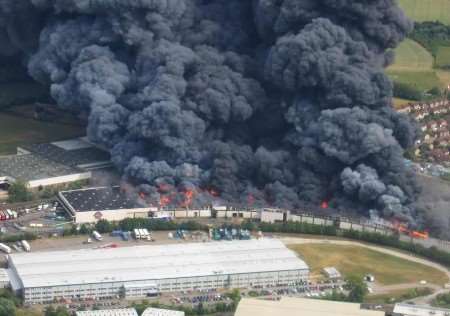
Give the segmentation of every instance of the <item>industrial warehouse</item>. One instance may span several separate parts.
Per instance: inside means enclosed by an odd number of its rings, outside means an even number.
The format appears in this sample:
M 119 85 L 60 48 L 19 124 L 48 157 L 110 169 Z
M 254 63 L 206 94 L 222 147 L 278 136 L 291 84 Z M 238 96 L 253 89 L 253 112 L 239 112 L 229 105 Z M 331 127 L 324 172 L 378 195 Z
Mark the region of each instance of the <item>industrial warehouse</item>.
M 90 249 L 67 251 L 9 254 L 8 259 L 8 272 L 12 289 L 23 296 L 24 302 L 28 304 L 53 302 L 59 299 L 82 299 L 91 298 L 96 299 L 122 297 L 131 298 L 150 296 L 166 292 L 230 288 L 248 288 L 254 286 L 266 287 L 278 285 L 286 285 L 303 284 L 308 281 L 309 267 L 280 241 L 272 239 L 261 239 L 258 240 L 182 244 L 155 246 L 141 246 L 107 249 Z
M 17 181 L 22 181 L 30 188 L 35 188 L 65 184 L 82 180 L 90 179 L 94 170 L 110 167 L 112 164 L 108 153 L 96 147 L 85 138 L 78 138 L 69 140 L 50 143 L 25 145 L 17 148 L 17 155 L 0 156 L 0 185 L 8 185 Z
M 131 198 L 123 191 L 118 187 L 100 187 L 98 188 L 92 188 L 68 191 L 63 191 L 58 193 L 58 199 L 66 211 L 73 220 L 77 224 L 94 222 L 101 219 L 112 221 L 116 221 L 131 217 L 148 217 L 150 209 L 138 204 L 135 199 Z

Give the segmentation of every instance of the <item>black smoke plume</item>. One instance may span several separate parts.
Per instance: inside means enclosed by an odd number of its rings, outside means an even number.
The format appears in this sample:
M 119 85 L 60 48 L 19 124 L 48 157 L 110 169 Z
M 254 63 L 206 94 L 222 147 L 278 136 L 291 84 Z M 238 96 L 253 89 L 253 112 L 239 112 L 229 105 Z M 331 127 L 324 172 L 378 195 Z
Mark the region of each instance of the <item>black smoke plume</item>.
M 126 180 L 138 185 L 146 200 L 155 204 L 202 204 L 218 198 L 236 203 L 298 208 L 305 204 L 318 206 L 325 200 L 334 208 L 355 210 L 367 215 L 369 209 L 376 209 L 385 216 L 414 221 L 416 185 L 403 163 L 403 151 L 414 143 L 416 130 L 408 118 L 397 113 L 391 107 L 392 85 L 382 70 L 392 59 L 390 52 L 412 28 L 411 23 L 392 0 L 0 0 L 0 53 L 5 56 L 20 55 L 34 79 L 49 86 L 53 98 L 61 107 L 89 115 L 88 137 L 110 150 L 115 164 L 123 173 Z

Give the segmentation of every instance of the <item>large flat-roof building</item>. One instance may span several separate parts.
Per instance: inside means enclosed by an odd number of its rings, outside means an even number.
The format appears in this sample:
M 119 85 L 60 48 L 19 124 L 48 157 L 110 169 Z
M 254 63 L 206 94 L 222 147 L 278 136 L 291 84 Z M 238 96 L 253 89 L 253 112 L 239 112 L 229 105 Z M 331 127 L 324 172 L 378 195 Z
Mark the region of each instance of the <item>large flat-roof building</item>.
M 393 315 L 398 316 L 427 316 L 431 315 L 436 316 L 446 316 L 450 315 L 450 309 L 441 308 L 437 308 L 428 306 L 413 305 L 409 304 L 397 303 L 394 308 Z
M 136 199 L 127 195 L 120 187 L 98 187 L 96 188 L 91 188 L 67 191 L 62 191 L 58 193 L 58 199 L 64 208 L 73 219 L 75 223 L 90 223 L 95 222 L 101 219 L 105 219 L 111 221 L 118 221 L 125 218 L 144 217 L 149 217 L 150 208 L 137 203 Z
M 386 312 L 362 309 L 360 304 L 344 302 L 338 302 L 323 300 L 284 297 L 279 301 L 272 301 L 256 299 L 243 298 L 239 304 L 235 316 L 253 316 L 255 315 L 262 316 L 299 315 L 304 316 L 384 316 Z
M 80 168 L 63 165 L 34 154 L 23 154 L 19 155 L 13 155 L 0 157 L 0 183 L 6 183 L 10 184 L 19 181 L 23 182 L 30 188 L 35 188 L 61 184 L 73 182 L 81 180 L 85 180 L 91 178 L 91 172 L 79 169 Z
M 90 179 L 92 175 L 91 171 L 103 168 L 110 167 L 112 164 L 108 153 L 96 147 L 84 138 L 78 138 L 69 140 L 50 143 L 25 145 L 17 148 L 17 155 L 0 156 L 0 184 L 10 184 L 17 181 L 23 182 L 30 188 L 35 188 L 63 184 Z
M 275 239 L 201 243 L 130 247 L 106 249 L 89 249 L 51 252 L 15 253 L 8 256 L 11 284 L 13 290 L 22 295 L 25 303 L 50 303 L 59 299 L 95 298 L 94 299 L 121 297 L 128 298 L 142 297 L 167 292 L 230 288 L 248 288 L 254 286 L 266 286 L 304 284 L 308 281 L 309 269 L 305 262 L 300 259 L 280 241 Z
M 78 311 L 74 314 L 77 316 L 139 316 L 135 308 L 123 308 L 121 309 L 106 309 L 102 310 L 82 311 Z
M 86 137 L 73 139 L 49 143 L 25 145 L 17 148 L 18 154 L 32 154 L 52 161 L 56 163 L 89 171 L 113 166 L 109 154 L 105 151 L 95 146 L 88 141 Z
M 185 312 L 181 311 L 171 310 L 155 308 L 150 307 L 146 309 L 145 309 L 141 316 L 185 316 Z

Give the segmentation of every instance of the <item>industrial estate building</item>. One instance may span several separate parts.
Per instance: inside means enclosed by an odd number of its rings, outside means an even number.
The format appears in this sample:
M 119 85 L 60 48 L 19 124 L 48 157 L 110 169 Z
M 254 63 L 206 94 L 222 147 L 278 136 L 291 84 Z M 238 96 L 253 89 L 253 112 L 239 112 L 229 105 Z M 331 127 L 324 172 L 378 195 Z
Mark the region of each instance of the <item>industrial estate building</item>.
M 76 223 L 89 223 L 104 219 L 111 221 L 118 221 L 125 218 L 144 217 L 149 217 L 150 208 L 139 204 L 134 197 L 130 197 L 119 187 L 100 187 L 96 188 L 92 188 L 68 191 L 63 191 L 58 193 L 58 199 L 64 208 Z
M 275 239 L 165 245 L 155 246 L 141 246 L 106 249 L 89 249 L 65 251 L 29 253 L 16 253 L 8 255 L 8 262 L 11 287 L 17 293 L 22 295 L 25 303 L 50 303 L 60 299 L 111 298 L 122 297 L 127 298 L 144 297 L 166 292 L 230 288 L 247 288 L 255 286 L 296 285 L 307 283 L 309 273 L 309 267 L 280 241 Z
M 78 311 L 76 312 L 76 316 L 138 316 L 136 309 L 132 308 L 125 308 L 121 309 L 113 309 L 103 310 L 83 311 Z
M 30 188 L 36 188 L 54 185 L 64 184 L 88 179 L 92 176 L 91 171 L 111 166 L 109 154 L 88 142 L 86 138 L 80 138 L 71 140 L 42 144 L 35 144 L 18 147 L 16 155 L 4 156 L 0 157 L 0 184 L 10 184 L 16 181 L 22 181 Z
M 0 269 L 0 288 L 4 288 L 8 286 L 9 284 L 9 277 L 6 269 Z
M 438 316 L 446 316 L 450 315 L 450 309 L 438 308 L 427 306 L 422 306 L 406 304 L 397 303 L 394 308 L 393 315 L 398 316 L 431 316 L 429 315 Z
M 165 309 L 153 308 L 150 307 L 145 310 L 144 311 L 141 316 L 185 316 L 185 313 L 182 311 L 169 310 Z
M 306 316 L 323 316 L 327 315 L 340 316 L 385 316 L 385 311 L 378 311 L 362 309 L 360 305 L 356 303 L 338 302 L 323 300 L 284 297 L 279 301 L 272 301 L 255 299 L 243 298 L 239 304 L 235 316 L 252 316 L 256 315 L 261 316 L 299 315 Z

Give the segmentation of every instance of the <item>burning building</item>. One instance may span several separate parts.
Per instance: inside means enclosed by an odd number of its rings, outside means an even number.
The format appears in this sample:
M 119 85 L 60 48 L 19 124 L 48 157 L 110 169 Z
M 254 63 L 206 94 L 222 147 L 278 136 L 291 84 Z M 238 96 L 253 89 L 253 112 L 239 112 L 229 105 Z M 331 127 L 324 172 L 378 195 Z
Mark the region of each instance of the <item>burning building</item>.
M 75 223 L 79 224 L 84 223 L 91 223 L 103 219 L 110 221 L 118 221 L 127 218 L 143 217 L 145 218 L 149 217 L 149 213 L 152 209 L 138 204 L 134 198 L 130 198 L 127 194 L 118 187 L 101 187 L 97 188 L 92 188 L 67 191 L 62 191 L 58 193 L 58 200 Z
M 392 61 L 392 50 L 413 27 L 394 0 L 344 0 L 340 1 L 302 0 L 89 0 L 5 0 L 0 3 L 0 32 L 2 39 L 0 54 L 6 59 L 10 56 L 21 56 L 31 76 L 48 87 L 54 100 L 65 110 L 78 112 L 88 119 L 88 135 L 90 140 L 108 149 L 116 166 L 122 171 L 124 178 L 144 192 L 150 204 L 181 203 L 203 205 L 215 198 L 246 204 L 295 208 L 304 201 L 319 206 L 325 199 L 329 208 L 358 210 L 365 216 L 370 208 L 387 217 L 394 217 L 413 222 L 416 215 L 414 204 L 417 187 L 413 178 L 402 162 L 403 151 L 415 142 L 416 127 L 406 115 L 395 112 L 391 105 L 392 85 L 382 69 Z M 174 187 L 170 194 L 161 187 Z

